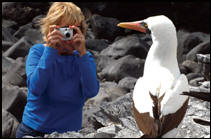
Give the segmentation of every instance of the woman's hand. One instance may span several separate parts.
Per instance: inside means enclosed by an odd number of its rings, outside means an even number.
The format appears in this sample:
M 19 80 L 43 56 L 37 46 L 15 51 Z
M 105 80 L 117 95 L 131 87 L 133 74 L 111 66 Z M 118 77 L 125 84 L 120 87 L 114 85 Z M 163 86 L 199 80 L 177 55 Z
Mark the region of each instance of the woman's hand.
M 47 36 L 47 46 L 57 49 L 57 50 L 61 48 L 63 45 L 62 39 L 63 37 L 62 33 L 58 30 L 55 28 L 59 28 L 55 25 L 51 25 L 49 28 L 49 32 Z
M 85 37 L 81 31 L 77 26 L 72 26 L 72 29 L 76 31 L 76 33 L 73 37 L 71 41 L 72 41 L 72 44 L 75 49 L 79 52 L 80 56 L 82 56 L 86 54 L 85 39 Z

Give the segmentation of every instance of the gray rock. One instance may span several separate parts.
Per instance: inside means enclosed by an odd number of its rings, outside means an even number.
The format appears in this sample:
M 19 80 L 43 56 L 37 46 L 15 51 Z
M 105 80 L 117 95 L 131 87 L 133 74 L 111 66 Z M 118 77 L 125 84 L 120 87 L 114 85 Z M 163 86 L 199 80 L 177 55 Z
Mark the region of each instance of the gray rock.
M 12 66 L 15 62 L 16 61 L 12 59 L 4 56 L 2 54 L 2 75 L 4 75 L 10 70 Z
M 119 87 L 124 88 L 129 91 L 130 90 L 134 89 L 135 84 L 137 80 L 137 78 L 131 77 L 126 77 L 122 79 L 121 79 L 118 84 Z
M 188 81 L 192 80 L 196 78 L 200 78 L 204 76 L 199 73 L 188 73 L 186 76 L 188 80 Z
M 14 43 L 12 42 L 6 41 L 2 41 L 2 49 L 4 52 L 10 48 Z
M 199 78 L 195 78 L 189 81 L 189 84 L 193 86 L 199 86 L 199 82 L 204 81 L 204 77 L 197 77 Z
M 124 37 L 114 42 L 107 48 L 100 52 L 102 53 L 99 54 L 104 55 L 117 59 L 126 55 L 133 55 L 142 59 L 145 59 L 148 51 L 149 46 L 143 41 L 139 38 L 141 38 L 140 35 L 135 34 L 133 35 L 129 35 L 126 37 Z
M 184 49 L 183 54 L 186 54 L 192 49 L 196 46 L 204 41 L 205 41 L 205 37 L 208 35 L 201 32 L 194 32 L 192 33 L 191 33 L 186 37 L 183 46 L 184 44 Z
M 2 77 L 2 82 L 3 80 L 4 84 L 8 84 L 15 85 L 22 87 L 22 86 L 26 86 L 26 79 L 25 64 L 25 60 L 23 58 L 19 57 L 20 58 L 17 58 L 13 64 L 9 67 L 7 72 L 3 78 Z
M 19 123 L 17 119 L 10 113 L 7 111 L 3 109 L 2 110 L 2 137 L 5 138 L 15 138 L 16 136 L 16 131 L 18 127 Z
M 195 47 L 200 44 L 204 42 L 210 41 L 210 36 L 211 35 L 200 32 L 195 32 L 191 33 L 183 30 L 178 30 L 177 33 L 178 43 L 177 58 L 179 63 L 183 62 L 186 58 L 187 57 L 186 54 L 187 54 L 191 51 L 193 51 L 194 52 L 191 53 L 195 53 L 195 54 L 190 54 L 188 55 L 192 55 L 187 58 L 187 59 L 191 60 L 195 59 L 194 55 L 197 54 L 194 51 L 196 51 L 192 49 L 196 49 Z M 193 57 L 190 59 L 188 58 Z
M 40 29 L 40 19 L 45 17 L 47 15 L 42 14 L 40 15 L 39 15 L 33 18 L 32 21 L 32 27 L 35 29 Z
M 196 62 L 194 61 L 188 60 L 186 60 L 181 64 L 188 69 L 189 73 L 200 73 L 201 69 L 200 65 Z
M 196 54 L 197 58 L 197 60 L 199 63 L 203 63 L 208 64 L 210 63 L 210 54 L 205 54 L 207 55 L 201 54 Z
M 26 106 L 27 99 L 25 95 L 17 86 L 12 86 L 14 87 L 6 87 L 2 88 L 2 108 L 6 110 L 15 116 L 20 123 L 22 120 L 22 115 L 24 110 L 25 104 Z
M 28 42 L 29 40 L 30 44 L 35 45 L 33 44 L 40 43 L 44 43 L 42 36 L 42 34 L 40 30 L 34 29 L 30 29 L 26 31 L 24 35 Z
M 208 102 L 209 105 L 209 102 L 202 101 L 191 97 L 189 103 L 187 111 L 185 116 L 183 120 L 181 128 L 179 130 L 178 136 L 185 138 L 203 138 L 209 136 L 210 136 L 210 126 L 204 126 L 197 124 L 193 121 L 193 118 L 199 118 L 209 120 L 210 118 L 210 108 L 209 110 L 206 106 Z
M 19 39 L 24 36 L 26 31 L 32 28 L 32 23 L 28 23 L 28 24 L 23 25 L 19 27 L 19 29 L 12 35 L 15 37 Z
M 50 134 L 46 134 L 45 133 L 44 138 L 81 138 L 84 136 L 80 134 L 80 133 L 72 131 L 67 131 L 69 132 L 62 133 L 54 132 Z
M 208 54 L 210 51 L 210 40 L 208 40 L 199 44 L 190 51 L 187 53 L 186 58 L 188 60 L 196 61 L 197 63 L 197 59 L 196 54 L 201 54 L 199 53 L 204 54 Z
M 98 96 L 96 96 L 92 98 L 88 99 L 85 105 L 90 107 L 95 106 L 99 106 L 104 103 L 107 103 L 113 101 L 117 98 L 126 94 L 128 92 L 124 89 L 119 87 L 118 86 L 116 83 L 112 82 L 106 82 L 104 83 L 100 83 L 100 89 L 97 95 Z
M 126 128 L 132 130 L 136 132 L 139 132 L 139 129 L 133 116 L 132 114 L 132 116 L 128 116 L 126 117 L 120 118 L 121 125 Z
M 16 22 L 14 21 L 2 19 L 2 26 L 7 29 L 10 33 L 11 35 L 19 28 Z
M 95 62 L 96 64 L 97 72 L 101 72 L 105 67 L 114 61 L 114 59 L 110 57 L 101 55 L 94 55 Z
M 184 43 L 186 39 L 190 34 L 190 33 L 184 30 L 178 30 L 177 33 L 178 46 L 177 51 L 177 59 L 179 64 L 183 62 L 185 59 L 185 57 L 183 53 L 184 49 Z
M 125 128 L 120 131 L 118 133 L 114 138 L 139 138 L 144 134 L 142 134 L 138 131 L 139 132 L 129 129 L 130 128 Z
M 121 129 L 117 126 L 113 124 L 111 125 L 110 125 L 106 127 L 99 128 L 97 131 L 97 133 L 107 133 L 105 134 L 110 135 L 111 138 L 115 136 Z
M 201 67 L 200 73 L 208 80 L 210 80 L 210 54 L 202 55 L 204 54 L 197 54 L 197 57 L 198 63 Z
M 31 7 L 31 4 L 23 2 L 4 2 L 2 5 L 2 17 L 5 19 L 12 20 L 16 22 L 20 25 L 23 25 L 29 22 L 37 15 L 42 14 L 40 13 L 45 12 L 44 9 L 42 10 L 40 9 L 44 8 L 47 10 L 48 8 L 44 5 L 49 3 L 42 3 L 40 7 Z
M 100 74 L 100 78 L 102 79 L 104 78 L 109 81 L 115 81 L 117 82 L 123 78 L 129 76 L 137 78 L 143 75 L 143 71 L 145 60 L 141 59 L 131 55 L 127 55 L 113 62 L 105 67 Z
M 189 89 L 190 87 L 190 91 L 195 92 L 205 92 L 210 93 L 210 89 L 208 88 L 206 88 L 202 86 L 196 86 L 198 87 L 194 86 L 191 86 L 190 84 Z
M 112 135 L 107 133 L 102 132 L 98 133 L 91 133 L 83 137 L 86 138 L 111 138 L 112 136 Z
M 109 43 L 109 41 L 104 39 L 86 39 L 86 48 L 91 49 L 97 51 L 101 51 L 106 48 L 108 47 Z
M 117 25 L 119 22 L 120 21 L 114 18 L 109 17 L 105 17 L 95 14 L 91 17 L 90 22 L 92 30 L 96 37 L 96 38 L 101 39 L 107 39 L 112 41 L 113 40 L 114 40 L 117 35 L 120 34 L 121 30 L 121 29 L 117 27 Z
M 132 97 L 131 93 L 129 93 L 125 95 L 118 98 L 114 101 L 106 104 L 101 105 L 100 108 L 101 110 L 97 112 L 94 114 L 96 119 L 100 122 L 101 122 L 102 125 L 106 126 L 113 122 L 116 123 L 120 123 L 120 119 L 119 118 L 130 116 L 132 115 L 132 111 L 131 107 Z
M 42 35 L 41 30 L 37 29 L 33 29 L 32 26 L 33 28 L 34 22 L 33 24 L 31 23 L 24 25 L 19 28 L 14 34 L 14 35 L 16 38 L 20 38 L 24 36 L 26 39 L 26 40 L 30 42 L 30 44 L 33 44 L 31 45 L 38 43 L 43 43 Z
M 30 50 L 31 44 L 24 38 L 26 37 L 23 37 L 19 40 L 13 45 L 5 52 L 2 54 L 7 57 L 8 57 L 8 56 L 14 59 L 16 59 L 18 57 L 24 57 L 28 54 L 29 48 Z
M 17 38 L 16 38 L 12 35 L 8 29 L 2 26 L 2 40 L 8 41 L 9 42 L 13 42 L 13 43 L 17 41 Z
M 179 64 L 179 68 L 181 73 L 186 75 L 187 74 L 191 71 L 188 69 L 188 68 L 181 64 Z

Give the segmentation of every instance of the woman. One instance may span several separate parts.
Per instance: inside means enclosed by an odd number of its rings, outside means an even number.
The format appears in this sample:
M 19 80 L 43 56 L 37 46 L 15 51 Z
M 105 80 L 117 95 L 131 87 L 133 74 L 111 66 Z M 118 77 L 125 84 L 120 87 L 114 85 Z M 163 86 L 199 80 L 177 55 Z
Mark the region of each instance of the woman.
M 41 30 L 46 44 L 37 44 L 32 47 L 29 52 L 26 63 L 27 83 L 28 90 L 27 103 L 25 107 L 22 119 L 22 122 L 19 126 L 16 133 L 16 137 L 22 137 L 27 135 L 32 136 L 43 136 L 47 133 L 49 134 L 55 131 L 61 133 L 69 131 L 77 131 L 81 129 L 82 125 L 82 112 L 84 103 L 86 99 L 96 96 L 99 90 L 99 83 L 96 74 L 96 66 L 93 57 L 90 52 L 87 51 L 85 45 L 85 25 L 84 16 L 79 7 L 70 2 L 54 2 L 51 6 L 46 17 L 41 20 Z M 67 26 L 75 31 L 71 40 L 63 40 L 64 37 L 59 29 L 59 28 Z

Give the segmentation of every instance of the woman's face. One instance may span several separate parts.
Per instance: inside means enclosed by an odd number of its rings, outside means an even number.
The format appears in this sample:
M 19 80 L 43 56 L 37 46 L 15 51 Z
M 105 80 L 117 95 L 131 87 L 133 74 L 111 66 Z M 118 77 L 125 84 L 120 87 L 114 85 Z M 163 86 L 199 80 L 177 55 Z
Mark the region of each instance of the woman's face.
M 73 54 L 73 53 L 75 49 L 72 45 L 72 42 L 70 41 L 63 41 L 63 47 L 59 48 L 58 50 L 59 54 L 64 55 L 69 55 Z M 71 25 L 67 22 L 64 21 L 60 23 L 59 26 L 62 27 L 66 26 L 70 26 Z M 73 25 L 76 26 L 81 26 L 79 25 Z

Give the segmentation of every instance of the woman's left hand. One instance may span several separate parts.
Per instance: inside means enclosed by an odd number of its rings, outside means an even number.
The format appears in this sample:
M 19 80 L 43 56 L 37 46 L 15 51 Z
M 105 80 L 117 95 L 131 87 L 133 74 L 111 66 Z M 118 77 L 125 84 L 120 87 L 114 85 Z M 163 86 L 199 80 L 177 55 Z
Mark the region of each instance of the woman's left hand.
M 75 33 L 72 39 L 72 44 L 75 49 L 79 52 L 80 56 L 82 56 L 86 54 L 85 39 L 85 37 L 81 31 L 77 26 L 72 26 L 72 29 L 75 30 L 76 34 Z

